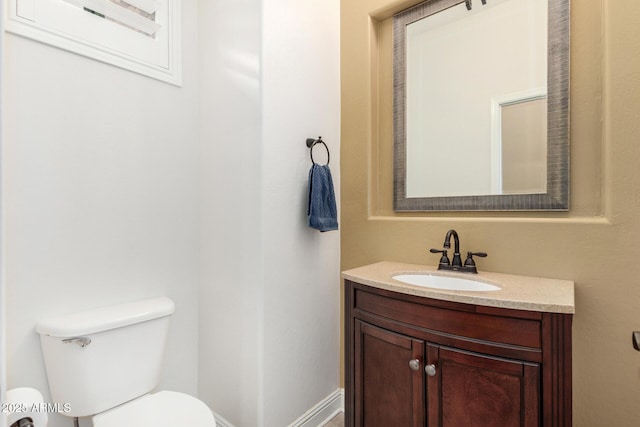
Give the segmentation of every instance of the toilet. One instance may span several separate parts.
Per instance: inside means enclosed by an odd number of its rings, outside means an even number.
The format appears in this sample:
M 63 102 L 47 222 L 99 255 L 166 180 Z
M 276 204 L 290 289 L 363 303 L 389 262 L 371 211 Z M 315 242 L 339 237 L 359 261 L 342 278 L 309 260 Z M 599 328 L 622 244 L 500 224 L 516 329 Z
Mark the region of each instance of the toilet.
M 120 427 L 126 425 L 134 425 L 138 427 L 165 427 L 183 425 L 215 427 L 216 421 L 210 409 L 201 401 L 187 394 L 171 391 L 154 391 L 159 382 L 170 317 L 176 308 L 173 301 L 165 296 L 141 301 L 100 308 L 41 320 L 35 328 L 40 337 L 52 401 L 63 404 L 64 410 L 61 414 L 70 417 L 92 417 L 93 427 Z

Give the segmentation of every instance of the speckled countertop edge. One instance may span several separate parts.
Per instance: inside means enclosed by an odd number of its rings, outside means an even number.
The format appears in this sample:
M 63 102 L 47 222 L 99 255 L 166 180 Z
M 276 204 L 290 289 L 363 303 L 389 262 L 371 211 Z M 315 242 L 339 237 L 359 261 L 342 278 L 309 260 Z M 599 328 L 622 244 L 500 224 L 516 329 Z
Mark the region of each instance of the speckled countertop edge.
M 545 312 L 571 314 L 575 313 L 574 290 L 574 281 L 504 274 L 491 272 L 481 272 L 477 274 L 459 273 L 438 271 L 434 266 L 419 265 L 391 262 L 380 262 L 344 271 L 342 277 L 351 281 L 381 289 L 412 295 L 448 301 L 466 303 L 493 307 Z M 493 284 L 502 289 L 489 292 L 443 290 L 412 285 L 395 280 L 393 276 L 400 274 L 424 273 L 430 272 L 438 275 L 460 277 Z

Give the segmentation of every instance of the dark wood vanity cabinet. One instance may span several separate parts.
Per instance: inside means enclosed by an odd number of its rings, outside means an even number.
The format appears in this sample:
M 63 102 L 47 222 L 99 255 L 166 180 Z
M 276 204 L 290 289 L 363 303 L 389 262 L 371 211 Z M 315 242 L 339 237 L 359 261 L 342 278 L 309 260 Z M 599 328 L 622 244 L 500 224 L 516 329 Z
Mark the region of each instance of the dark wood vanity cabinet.
M 448 427 L 571 426 L 571 315 L 498 308 L 444 301 L 392 292 L 345 280 L 345 418 L 347 427 L 404 427 L 443 426 Z

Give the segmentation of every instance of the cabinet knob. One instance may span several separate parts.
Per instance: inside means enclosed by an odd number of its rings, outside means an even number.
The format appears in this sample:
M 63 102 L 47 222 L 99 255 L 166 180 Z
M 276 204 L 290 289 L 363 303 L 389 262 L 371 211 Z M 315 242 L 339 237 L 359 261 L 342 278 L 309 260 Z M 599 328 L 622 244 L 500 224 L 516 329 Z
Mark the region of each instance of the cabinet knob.
M 414 371 L 418 371 L 420 368 L 420 359 L 413 359 L 409 361 L 409 367 Z
M 427 375 L 432 377 L 436 375 L 436 367 L 434 364 L 430 364 L 425 366 L 425 371 Z

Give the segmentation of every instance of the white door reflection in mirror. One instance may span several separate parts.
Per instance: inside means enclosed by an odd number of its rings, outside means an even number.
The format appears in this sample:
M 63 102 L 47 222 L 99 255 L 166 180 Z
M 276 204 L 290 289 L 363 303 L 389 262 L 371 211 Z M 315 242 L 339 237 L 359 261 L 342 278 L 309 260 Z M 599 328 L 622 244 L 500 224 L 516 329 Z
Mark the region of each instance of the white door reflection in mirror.
M 545 95 L 534 95 L 505 101 L 495 101 L 494 106 L 492 141 L 492 170 L 494 176 L 492 180 L 492 189 L 495 194 L 541 194 L 547 191 L 547 99 Z

